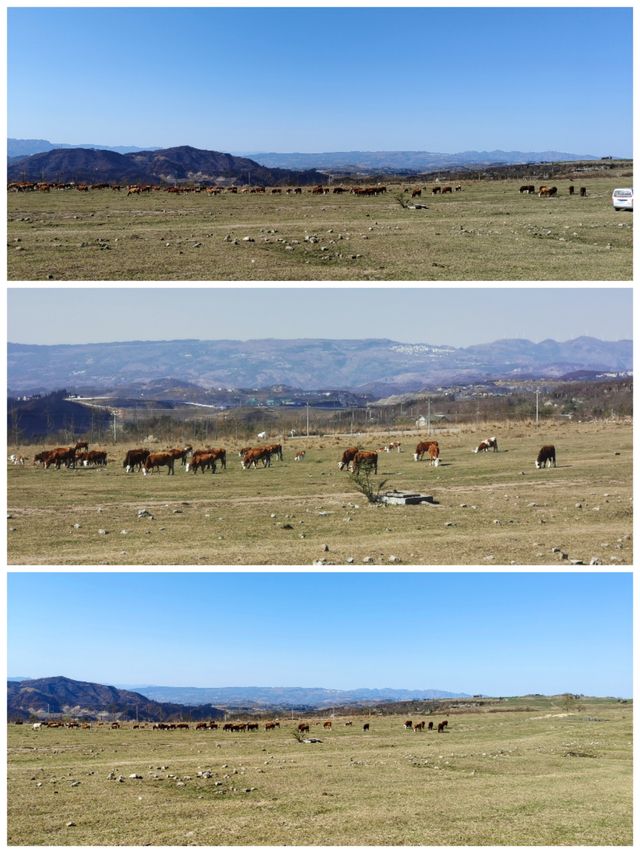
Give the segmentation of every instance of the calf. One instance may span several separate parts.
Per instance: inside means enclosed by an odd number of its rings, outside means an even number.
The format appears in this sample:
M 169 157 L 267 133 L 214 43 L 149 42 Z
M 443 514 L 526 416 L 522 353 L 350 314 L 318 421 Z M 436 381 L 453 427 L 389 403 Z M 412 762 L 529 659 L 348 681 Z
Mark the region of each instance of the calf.
M 483 452 L 493 449 L 495 453 L 498 451 L 497 438 L 495 437 L 491 437 L 481 441 L 477 448 L 474 451 L 474 453 Z

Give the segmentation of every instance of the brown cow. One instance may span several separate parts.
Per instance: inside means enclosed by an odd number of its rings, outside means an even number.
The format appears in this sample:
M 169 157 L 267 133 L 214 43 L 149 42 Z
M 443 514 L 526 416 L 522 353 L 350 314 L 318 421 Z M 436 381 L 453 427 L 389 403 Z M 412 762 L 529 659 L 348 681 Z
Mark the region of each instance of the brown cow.
M 150 453 L 144 462 L 142 468 L 143 474 L 146 476 L 150 470 L 166 466 L 168 469 L 167 474 L 172 476 L 175 472 L 174 470 L 175 458 L 171 452 L 158 452 L 156 453 Z
M 339 470 L 342 470 L 346 467 L 348 470 L 350 464 L 355 456 L 358 452 L 358 447 L 350 447 L 345 450 L 339 463 Z
M 438 451 L 438 453 L 436 458 L 439 457 L 439 447 L 438 442 L 434 440 L 426 440 L 418 443 L 414 455 L 414 461 L 420 461 L 425 454 L 429 454 L 429 450 L 433 445 Z
M 50 451 L 44 461 L 44 466 L 47 470 L 53 463 L 58 471 L 63 463 L 67 467 L 75 468 L 75 464 L 76 452 L 74 447 L 59 447 Z
M 127 451 L 123 462 L 123 466 L 129 474 L 131 472 L 137 467 L 141 471 L 143 466 L 150 453 L 149 449 L 139 448 L 137 449 L 132 449 Z
M 353 458 L 351 462 L 352 469 L 354 473 L 357 473 L 361 467 L 372 468 L 374 473 L 377 474 L 378 468 L 378 454 L 374 451 L 358 451 Z
M 241 465 L 244 470 L 252 467 L 257 468 L 257 462 L 262 461 L 264 467 L 270 467 L 271 459 L 271 453 L 266 447 L 259 447 L 257 448 L 251 448 L 246 451 L 242 459 Z

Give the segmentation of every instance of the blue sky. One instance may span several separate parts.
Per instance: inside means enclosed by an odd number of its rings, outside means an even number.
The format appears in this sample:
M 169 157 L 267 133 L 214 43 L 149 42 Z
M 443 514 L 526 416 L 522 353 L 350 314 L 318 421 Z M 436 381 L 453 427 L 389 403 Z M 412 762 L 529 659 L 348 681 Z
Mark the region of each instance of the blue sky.
M 109 684 L 156 684 L 186 686 L 318 686 L 342 689 L 361 687 L 431 688 L 495 695 L 571 692 L 599 695 L 631 696 L 632 604 L 632 573 L 243 573 L 116 573 L 8 573 L 8 675 L 38 677 L 58 675 Z
M 126 8 L 12 8 L 8 18 L 8 135 L 79 144 L 169 146 L 186 144 L 233 153 L 262 151 L 417 150 L 456 152 L 471 149 L 541 151 L 551 149 L 580 154 L 632 156 L 632 13 L 630 8 Z
M 551 338 L 563 341 L 585 335 L 613 341 L 632 338 L 632 288 L 511 288 L 401 288 L 313 288 L 107 288 L 8 288 L 8 340 L 13 343 L 64 344 L 138 340 L 300 338 L 386 338 L 403 342 L 463 346 L 494 341 L 501 338 L 526 338 L 536 341 Z M 71 316 L 100 318 L 100 323 L 68 322 Z M 153 322 L 141 322 L 141 317 L 148 317 L 150 301 L 154 305 Z

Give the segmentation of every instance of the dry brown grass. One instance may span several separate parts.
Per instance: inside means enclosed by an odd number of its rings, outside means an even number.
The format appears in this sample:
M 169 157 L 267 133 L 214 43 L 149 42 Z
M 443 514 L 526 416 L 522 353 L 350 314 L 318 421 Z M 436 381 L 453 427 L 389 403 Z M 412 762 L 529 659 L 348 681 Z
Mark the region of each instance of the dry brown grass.
M 238 734 L 94 728 L 90 731 L 57 729 L 33 731 L 30 726 L 9 726 L 8 793 L 8 842 L 13 845 L 628 845 L 632 842 L 632 709 L 611 700 L 583 700 L 580 710 L 566 714 L 560 700 L 528 697 L 503 704 L 527 710 L 449 714 L 450 731 L 418 734 L 402 729 L 403 717 L 356 717 L 350 729 L 338 717 L 329 733 L 318 722 L 310 731 L 322 743 L 301 744 L 292 735 L 293 723 L 283 721 L 280 731 Z M 372 724 L 369 734 L 361 731 L 364 720 Z M 125 777 L 121 783 L 107 777 L 112 773 Z M 197 775 L 211 770 L 211 778 Z
M 227 471 L 192 475 L 177 467 L 175 476 L 128 474 L 121 468 L 125 446 L 112 447 L 107 469 L 45 470 L 29 465 L 8 467 L 8 555 L 10 564 L 304 565 L 320 560 L 335 564 L 473 565 L 550 564 L 565 567 L 575 560 L 615 565 L 632 563 L 632 424 L 595 422 L 540 425 L 491 425 L 491 432 L 438 433 L 443 461 L 438 469 L 412 459 L 418 433 L 404 436 L 402 453 L 380 453 L 379 480 L 388 480 L 387 488 L 419 490 L 434 495 L 437 505 L 387 507 L 368 503 L 337 464 L 342 449 L 355 441 L 372 450 L 384 444 L 383 434 L 286 440 L 284 462 L 273 461 L 271 468 L 244 471 L 230 447 Z M 556 444 L 559 467 L 536 471 L 533 462 L 542 443 Z M 475 455 L 471 451 L 488 434 L 498 435 L 501 451 Z M 293 462 L 294 451 L 307 447 L 303 462 Z M 147 508 L 154 517 L 138 519 L 139 508 Z M 41 448 L 21 448 L 27 456 Z
M 589 197 L 568 196 L 569 181 L 558 181 L 559 197 L 548 199 L 519 194 L 520 181 L 465 181 L 462 193 L 432 197 L 427 187 L 426 210 L 410 210 L 399 203 L 395 189 L 380 197 L 299 195 L 171 195 L 163 192 L 130 197 L 107 190 L 90 192 L 10 193 L 8 201 L 8 277 L 12 280 L 306 280 L 466 280 L 632 280 L 632 214 L 612 211 L 611 194 L 616 177 L 588 179 Z

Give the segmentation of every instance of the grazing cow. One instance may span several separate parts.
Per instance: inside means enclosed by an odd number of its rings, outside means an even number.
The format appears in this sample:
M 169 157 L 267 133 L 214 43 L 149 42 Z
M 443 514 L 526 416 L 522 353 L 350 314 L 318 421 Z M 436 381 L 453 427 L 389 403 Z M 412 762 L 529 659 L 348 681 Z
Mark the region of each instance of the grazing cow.
M 388 453 L 395 449 L 399 454 L 401 451 L 401 443 L 398 441 L 393 441 L 388 443 L 384 447 L 384 451 Z
M 323 724 L 323 728 L 326 729 L 331 729 L 332 727 L 332 721 L 325 721 Z
M 412 720 L 406 720 L 404 724 L 404 728 L 406 729 L 410 729 L 413 727 L 413 723 Z
M 279 459 L 279 461 L 283 461 L 283 450 L 281 444 L 274 444 L 270 445 L 266 445 L 264 448 L 266 450 L 273 456 Z
M 527 193 L 525 194 L 534 194 L 535 192 L 535 186 L 533 185 L 522 185 L 519 190 L 521 194 Z
M 305 452 L 306 451 L 302 450 L 296 453 L 294 457 L 294 461 L 301 461 L 305 456 Z
M 11 454 L 8 461 L 15 465 L 24 465 L 25 457 L 15 454 Z
M 549 463 L 549 467 L 556 467 L 556 451 L 554 445 L 544 445 L 539 452 L 535 464 L 536 468 L 543 468 L 547 467 L 547 463 Z
M 446 725 L 446 721 L 438 724 L 437 732 L 439 733 L 443 733 L 445 731 Z
M 53 463 L 58 471 L 62 464 L 63 464 L 67 467 L 75 468 L 75 464 L 76 452 L 74 447 L 62 447 L 60 448 L 56 448 L 49 452 L 44 461 L 44 466 L 47 470 Z
M 377 475 L 378 469 L 378 454 L 374 451 L 358 451 L 353 458 L 351 462 L 352 470 L 355 473 L 359 472 L 361 467 L 373 469 L 373 473 Z
M 351 727 L 353 724 L 353 722 L 351 721 L 347 721 L 343 724 L 347 727 Z
M 363 731 L 368 732 L 370 729 L 370 725 L 369 723 L 365 723 L 363 726 Z
M 97 450 L 92 450 L 82 454 L 84 457 L 82 461 L 85 468 L 90 464 L 103 467 L 107 465 L 107 451 Z
M 440 194 L 442 189 L 441 187 L 437 186 L 436 186 L 432 188 L 432 195 Z
M 421 197 L 422 193 L 422 189 L 414 189 L 411 194 L 411 198 Z
M 495 437 L 491 437 L 481 441 L 477 448 L 474 451 L 474 453 L 483 452 L 493 449 L 495 453 L 498 451 L 497 438 Z
M 76 441 L 75 448 L 76 451 L 81 450 L 88 450 L 88 443 L 85 441 L 79 442 L 81 441 L 77 442 Z
M 357 453 L 359 452 L 357 447 L 350 447 L 345 450 L 339 463 L 339 470 L 342 470 L 346 467 L 348 470 L 350 464 Z
M 308 724 L 300 723 L 297 728 L 298 733 L 309 733 L 310 729 Z
M 433 721 L 430 721 L 427 727 L 429 731 L 432 731 L 434 726 Z
M 33 465 L 38 465 L 42 464 L 44 466 L 51 452 L 52 451 L 44 450 L 34 455 Z
M 187 472 L 191 469 L 195 472 L 200 466 L 204 474 L 205 467 L 210 467 L 213 463 L 213 470 L 215 473 L 215 463 L 220 462 L 221 467 L 226 470 L 226 450 L 222 448 L 208 448 L 196 450 L 192 452 L 191 463 L 187 462 L 185 468 Z M 204 460 L 205 464 L 200 464 Z
M 32 725 L 33 730 L 40 730 L 43 724 L 41 723 L 43 722 L 37 722 Z
M 132 449 L 127 451 L 123 462 L 123 466 L 126 470 L 127 473 L 133 472 L 137 466 L 140 471 L 150 454 L 149 450 L 142 448 Z
M 190 469 L 193 473 L 196 473 L 199 467 L 203 474 L 205 469 L 210 468 L 214 474 L 216 470 L 216 455 L 211 451 L 204 450 L 194 451 L 191 460 L 191 462 L 186 464 L 186 469 L 187 473 Z
M 280 729 L 280 724 L 277 720 L 272 722 L 267 722 L 265 725 L 265 729 L 266 731 L 275 730 L 276 728 Z
M 422 721 L 414 725 L 413 730 L 415 732 L 419 732 L 417 731 L 423 732 L 425 727 L 425 721 Z
M 572 185 L 570 185 L 569 188 L 569 195 L 574 195 L 575 191 L 575 187 Z
M 172 476 L 175 472 L 174 470 L 175 458 L 172 452 L 159 452 L 149 454 L 142 467 L 143 474 L 146 476 L 150 470 L 157 468 L 158 470 L 162 467 L 167 467 L 167 474 Z
M 462 186 L 458 184 L 458 185 L 455 186 L 455 191 L 457 192 L 462 191 Z
M 430 446 L 435 446 L 439 451 L 439 446 L 437 441 L 433 440 L 426 440 L 418 443 L 414 455 L 414 461 L 420 461 L 424 454 L 428 454 Z
M 438 467 L 440 463 L 440 451 L 438 441 L 431 441 L 429 442 L 425 442 L 418 444 L 414 458 L 415 461 L 420 461 L 425 453 L 426 453 L 429 463 L 434 467 Z M 426 444 L 426 448 L 422 446 Z
M 587 188 L 585 187 L 580 187 L 579 193 L 580 197 L 586 197 L 587 195 Z
M 257 448 L 251 448 L 246 451 L 242 459 L 241 465 L 244 470 L 252 467 L 257 468 L 257 462 L 262 461 L 264 467 L 270 467 L 271 459 L 271 454 L 268 448 L 261 447 Z
M 442 187 L 442 195 L 446 194 L 450 194 L 453 192 L 453 188 L 450 186 L 444 186 L 446 187 Z
M 263 431 L 264 432 L 260 432 L 257 436 L 258 439 L 262 440 L 266 439 L 267 435 L 267 432 Z
M 541 197 L 552 197 L 557 195 L 557 187 L 553 186 L 554 187 L 541 186 L 538 194 L 540 198 Z

